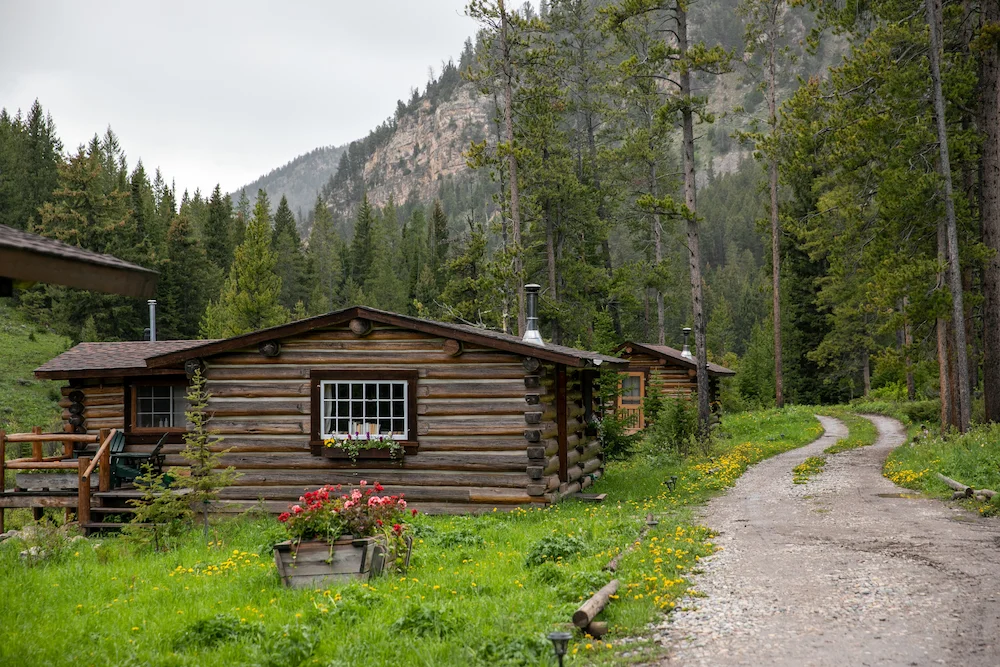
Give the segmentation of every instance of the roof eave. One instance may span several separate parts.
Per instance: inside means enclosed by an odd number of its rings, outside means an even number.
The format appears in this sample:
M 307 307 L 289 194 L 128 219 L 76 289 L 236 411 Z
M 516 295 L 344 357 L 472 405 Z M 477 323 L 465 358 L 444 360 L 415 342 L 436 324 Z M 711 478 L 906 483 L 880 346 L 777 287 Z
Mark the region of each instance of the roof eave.
M 277 337 L 281 338 L 348 321 L 360 317 L 380 323 L 442 336 L 553 362 L 575 367 L 601 366 L 605 363 L 615 365 L 619 362 L 597 355 L 593 357 L 567 355 L 548 348 L 501 340 L 460 329 L 453 329 L 433 322 L 366 308 L 362 306 L 355 306 L 343 310 L 279 326 L 184 350 L 151 357 L 146 360 L 147 365 L 152 368 L 178 364 L 192 358 L 209 356 L 257 344 Z M 626 360 L 621 360 L 620 365 L 628 364 Z

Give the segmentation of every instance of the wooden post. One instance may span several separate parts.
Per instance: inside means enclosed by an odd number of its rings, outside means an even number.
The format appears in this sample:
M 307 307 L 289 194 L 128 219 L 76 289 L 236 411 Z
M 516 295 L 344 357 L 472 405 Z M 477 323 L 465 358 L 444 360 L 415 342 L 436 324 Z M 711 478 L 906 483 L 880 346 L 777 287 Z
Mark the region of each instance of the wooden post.
M 43 443 L 40 441 L 32 441 L 32 459 L 39 462 L 43 457 Z M 36 435 L 40 435 L 42 431 L 41 427 L 36 426 L 32 428 L 32 433 Z
M 111 484 L 111 463 L 110 459 L 111 455 L 110 448 L 105 448 L 101 453 L 99 464 L 99 491 L 106 492 L 110 490 Z
M 453 339 L 448 339 L 443 342 L 442 349 L 443 351 L 450 356 L 455 357 L 460 356 L 464 350 L 463 342 Z
M 567 389 L 566 366 L 562 364 L 557 364 L 556 371 L 556 387 L 557 433 L 559 464 L 559 480 L 564 483 L 568 481 L 568 466 L 567 427 Z
M 372 325 L 371 321 L 363 318 L 356 318 L 349 321 L 349 328 L 354 335 L 361 337 L 368 335 L 372 330 Z
M 6 434 L 4 430 L 0 430 L 0 492 L 5 492 L 5 471 L 6 449 Z M 5 509 L 0 506 L 0 533 L 5 532 Z
M 91 493 L 89 477 L 85 474 L 91 463 L 91 458 L 87 456 L 81 456 L 78 460 L 78 495 L 77 518 L 81 527 L 90 522 Z
M 64 453 L 64 458 L 71 458 L 73 454 L 73 441 L 63 441 Z M 70 434 L 73 430 L 72 426 L 68 424 L 64 424 L 63 431 Z

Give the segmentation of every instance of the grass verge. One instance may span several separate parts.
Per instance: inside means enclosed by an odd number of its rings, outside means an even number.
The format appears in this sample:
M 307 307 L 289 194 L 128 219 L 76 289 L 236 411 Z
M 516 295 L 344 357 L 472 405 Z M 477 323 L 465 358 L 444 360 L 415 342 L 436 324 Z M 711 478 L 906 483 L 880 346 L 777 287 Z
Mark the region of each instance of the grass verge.
M 601 642 L 579 636 L 571 643 L 568 664 L 620 664 L 643 657 L 624 658 L 622 650 L 635 651 L 636 644 L 616 645 L 613 638 L 639 634 L 688 590 L 687 578 L 700 559 L 714 552 L 710 530 L 691 524 L 690 508 L 731 485 L 750 464 L 812 441 L 821 431 L 808 409 L 794 408 L 727 416 L 711 457 L 682 460 L 644 449 L 625 462 L 612 462 L 595 491 L 609 494 L 603 505 L 569 501 L 550 508 L 454 517 L 417 517 L 414 558 L 408 575 L 320 590 L 294 591 L 281 588 L 271 558 L 271 546 L 284 536 L 273 517 L 245 517 L 218 524 L 207 546 L 193 530 L 171 552 L 138 551 L 119 537 L 94 538 L 68 543 L 51 558 L 30 566 L 18 557 L 25 544 L 17 539 L 0 544 L 0 664 L 269 665 L 351 665 L 361 659 L 380 665 L 554 665 L 545 634 L 567 622 L 580 602 L 611 578 L 601 568 L 624 547 L 635 541 L 649 512 L 661 519 L 645 540 L 621 559 L 617 575 L 621 583 L 617 598 L 602 614 L 611 627 L 611 637 Z M 679 478 L 673 492 L 665 485 L 671 474 Z
M 987 488 L 1000 491 L 1000 424 L 974 426 L 965 436 L 954 433 L 944 436 L 933 436 L 928 433 L 921 434 L 894 450 L 887 459 L 882 473 L 897 485 L 922 491 L 937 497 L 950 497 L 952 491 L 933 474 L 937 472 L 975 488 Z M 1000 515 L 1000 501 L 996 497 L 993 503 L 980 504 L 973 501 L 967 501 L 969 507 L 986 516 Z
M 793 468 L 793 484 L 808 484 L 809 478 L 822 472 L 826 462 L 826 457 L 822 456 L 812 456 Z

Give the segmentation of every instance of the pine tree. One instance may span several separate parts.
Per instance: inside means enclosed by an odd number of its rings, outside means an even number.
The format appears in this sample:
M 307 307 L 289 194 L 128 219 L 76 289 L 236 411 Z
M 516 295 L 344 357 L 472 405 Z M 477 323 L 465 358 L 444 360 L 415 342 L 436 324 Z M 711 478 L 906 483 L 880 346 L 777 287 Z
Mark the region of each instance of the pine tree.
M 349 271 L 349 276 L 355 285 L 360 287 L 366 282 L 374 257 L 374 249 L 372 241 L 372 229 L 375 223 L 375 214 L 365 193 L 359 208 L 354 228 L 354 233 L 351 243 L 347 264 Z
M 274 224 L 271 240 L 271 247 L 277 259 L 276 270 L 281 279 L 282 288 L 279 302 L 290 311 L 296 303 L 305 299 L 305 259 L 301 245 L 301 240 L 294 217 L 288 205 L 287 198 L 283 195 L 274 216 Z
M 252 218 L 247 226 L 243 243 L 236 249 L 233 263 L 218 300 L 210 304 L 202 321 L 201 330 L 204 336 L 210 338 L 230 337 L 289 322 L 289 312 L 279 301 L 281 290 L 281 277 L 275 272 L 276 257 L 271 248 L 271 234 L 269 205 L 266 192 L 259 190 Z
M 310 282 L 312 289 L 309 300 L 309 312 L 314 315 L 329 312 L 338 308 L 343 304 L 342 292 L 344 276 L 344 272 L 342 260 L 343 244 L 335 229 L 332 214 L 318 195 L 313 214 L 313 223 L 309 238 L 308 255 L 310 271 Z
M 234 227 L 232 205 L 230 198 L 222 195 L 220 185 L 216 184 L 207 207 L 207 218 L 203 235 L 205 251 L 208 257 L 221 271 L 226 272 L 232 262 L 234 246 L 233 239 L 234 235 L 233 228 Z
M 220 490 L 233 484 L 238 475 L 232 466 L 223 468 L 221 464 L 222 458 L 229 450 L 216 451 L 212 450 L 223 438 L 209 430 L 208 425 L 211 417 L 207 409 L 212 395 L 207 391 L 205 378 L 199 368 L 192 377 L 189 391 L 186 397 L 189 406 L 185 416 L 190 426 L 184 436 L 185 446 L 180 455 L 190 465 L 190 475 L 180 478 L 178 486 L 191 490 L 186 499 L 190 505 L 202 514 L 205 540 L 208 538 L 209 512 L 211 504 L 218 499 Z
M 160 302 L 159 313 L 159 338 L 166 340 L 173 339 L 193 339 L 198 337 L 200 324 L 211 295 L 217 293 L 221 280 L 222 273 L 214 263 L 210 262 L 194 235 L 187 217 L 182 215 L 176 217 L 167 235 L 166 261 L 162 267 L 157 294 Z

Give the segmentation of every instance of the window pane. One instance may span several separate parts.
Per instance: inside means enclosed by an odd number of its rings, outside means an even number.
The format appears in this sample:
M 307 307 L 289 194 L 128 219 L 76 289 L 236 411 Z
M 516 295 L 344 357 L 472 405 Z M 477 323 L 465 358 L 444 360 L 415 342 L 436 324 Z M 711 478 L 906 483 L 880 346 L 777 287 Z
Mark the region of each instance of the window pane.
M 404 393 L 405 383 L 399 382 L 401 383 L 394 383 L 392 386 L 392 394 L 393 398 L 400 399 L 404 397 Z

